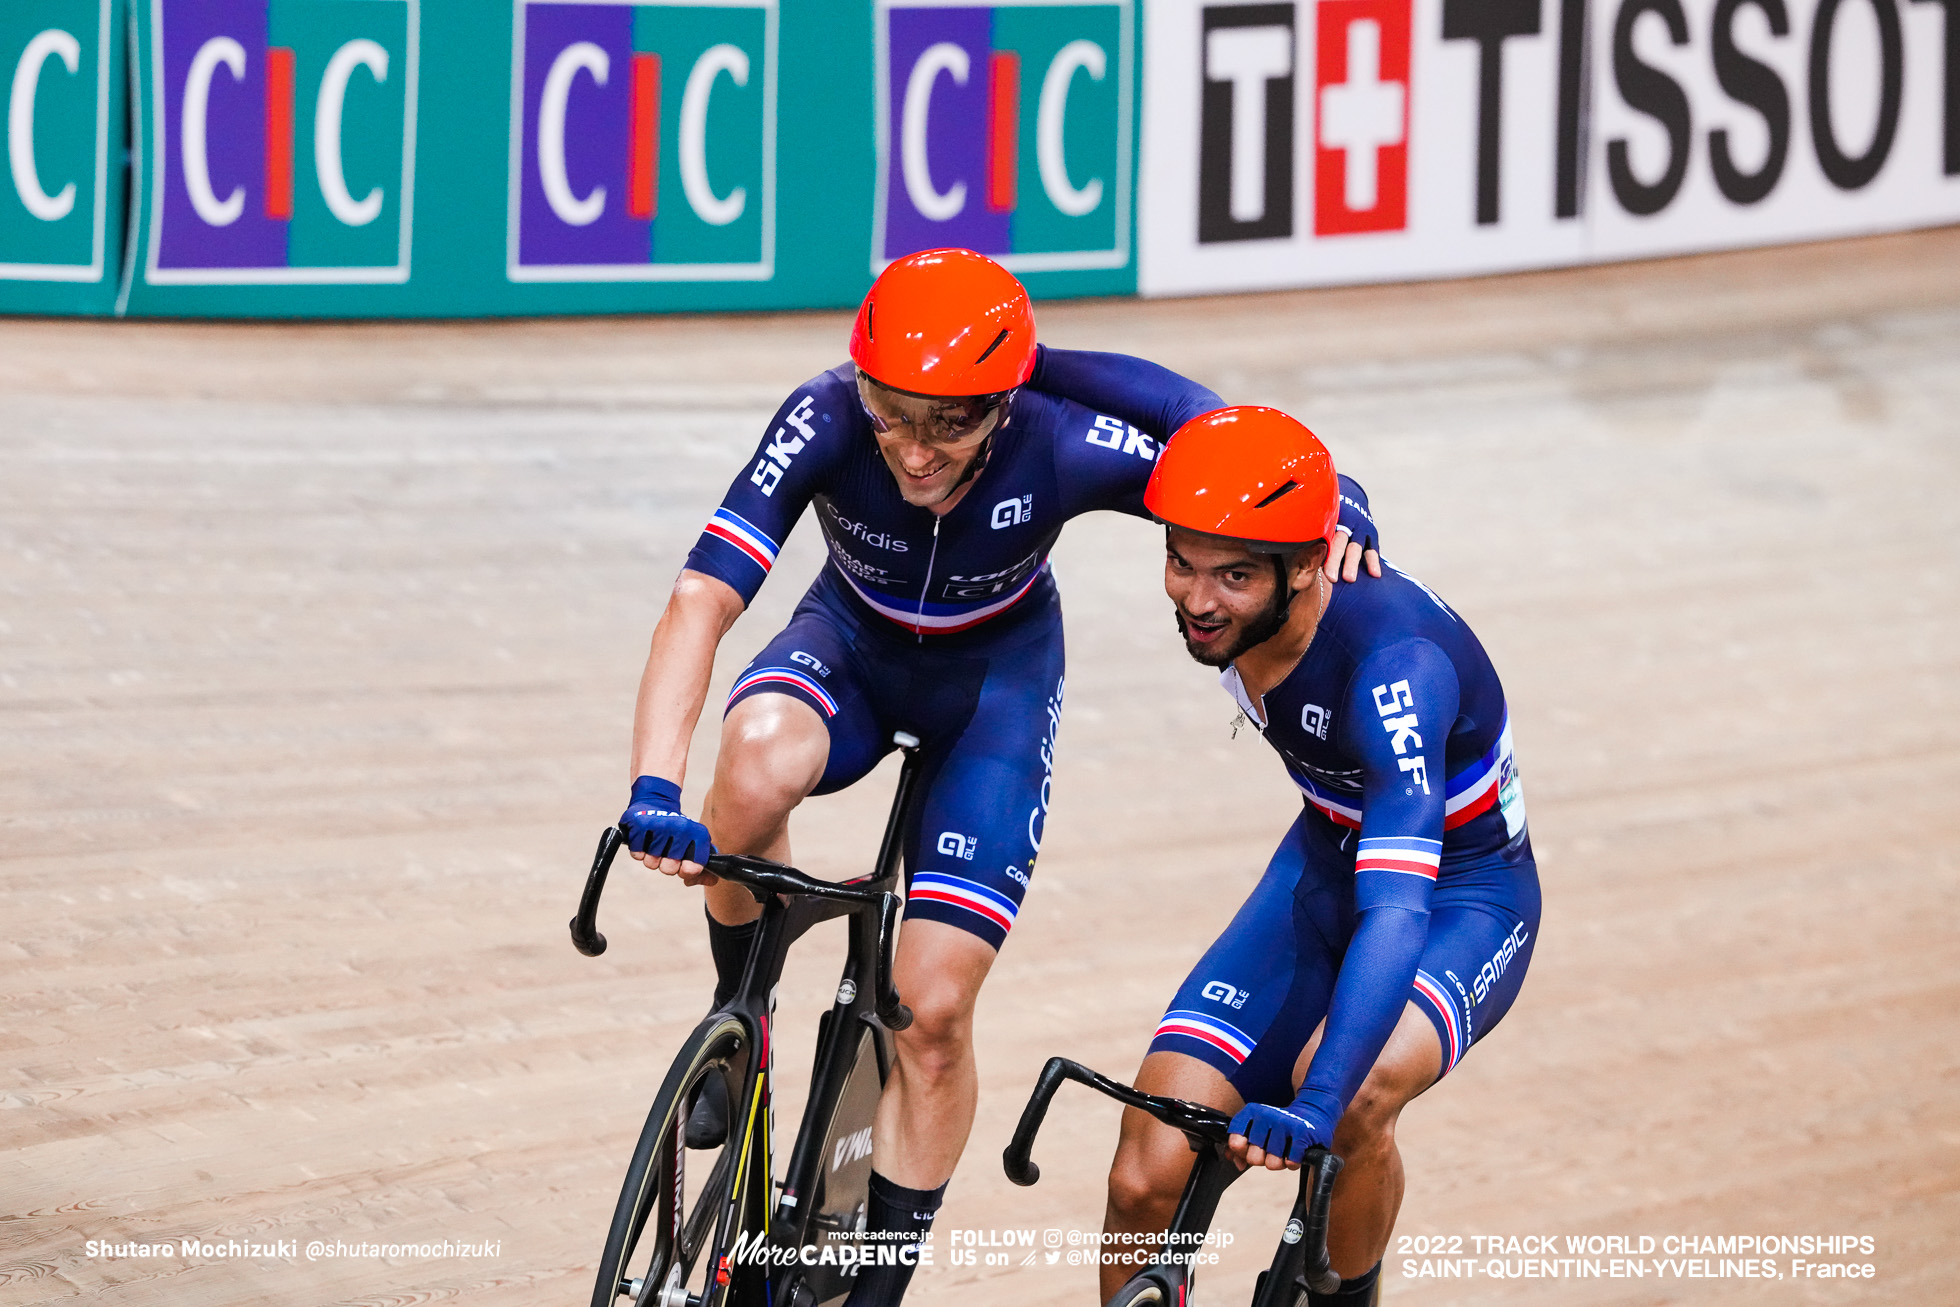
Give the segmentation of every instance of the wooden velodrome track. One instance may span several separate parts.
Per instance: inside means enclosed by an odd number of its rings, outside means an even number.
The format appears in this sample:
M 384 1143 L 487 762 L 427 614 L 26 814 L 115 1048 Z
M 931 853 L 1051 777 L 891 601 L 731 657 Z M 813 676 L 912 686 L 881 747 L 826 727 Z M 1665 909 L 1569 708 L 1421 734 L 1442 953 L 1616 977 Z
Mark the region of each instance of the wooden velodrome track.
M 377 327 L 0 323 L 0 849 L 6 908 L 0 1072 L 0 1303 L 582 1304 L 625 1157 L 673 1047 L 705 1008 L 709 967 L 694 895 L 629 873 L 614 878 L 603 960 L 575 955 L 564 930 L 596 832 L 620 810 L 631 701 L 651 621 L 696 530 L 786 389 L 843 356 L 846 318 L 834 315 Z M 1869 1234 L 1876 1280 L 1562 1279 L 1408 1279 L 1391 1253 L 1389 1303 L 1952 1303 L 1960 1264 L 1959 811 L 1960 229 L 1869 241 L 1432 286 L 1041 309 L 1050 342 L 1137 352 L 1308 419 L 1373 493 L 1392 558 L 1448 596 L 1479 630 L 1507 681 L 1546 895 L 1542 942 L 1518 1008 L 1404 1124 L 1407 1235 L 1493 1236 Z M 944 1266 L 952 1231 L 1096 1228 L 1115 1114 L 1083 1092 L 1061 1098 L 1042 1146 L 1043 1184 L 1016 1191 L 996 1159 L 1040 1061 L 1059 1051 L 1127 1077 L 1168 994 L 1249 888 L 1298 803 L 1273 758 L 1173 639 L 1152 527 L 1104 516 L 1072 525 L 1055 557 L 1069 615 L 1070 670 L 1054 811 L 1034 888 L 979 1011 L 983 1106 L 915 1303 L 1091 1303 L 1087 1267 Z M 88 1241 L 493 1242 L 473 1257 L 102 1257 Z M 799 817 L 799 860 L 834 877 L 862 868 L 889 791 L 885 773 Z M 1219 1226 L 1238 1237 L 1205 1300 L 1240 1303 L 1271 1246 L 1287 1185 L 1257 1176 L 1233 1190 Z M 722 658 L 719 686 L 782 621 L 820 555 L 807 523 Z M 802 1079 L 810 1017 L 835 979 L 834 939 L 821 936 L 784 983 L 785 1081 Z M 703 726 L 689 795 L 699 803 L 715 735 Z

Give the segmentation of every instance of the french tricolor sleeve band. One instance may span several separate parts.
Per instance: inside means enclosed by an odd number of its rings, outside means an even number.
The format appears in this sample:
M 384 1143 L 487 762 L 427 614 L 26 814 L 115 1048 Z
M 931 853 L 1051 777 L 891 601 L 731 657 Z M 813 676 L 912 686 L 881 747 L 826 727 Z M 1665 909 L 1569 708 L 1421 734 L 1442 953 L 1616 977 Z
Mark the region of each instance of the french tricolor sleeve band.
M 1413 875 L 1434 881 L 1439 873 L 1442 841 L 1415 837 L 1361 838 L 1358 843 L 1355 870 L 1357 874 L 1368 871 L 1381 871 Z
M 719 540 L 733 548 L 757 566 L 765 576 L 771 569 L 779 551 L 778 545 L 765 533 L 745 519 L 725 508 L 719 508 L 704 526 L 704 535 Z

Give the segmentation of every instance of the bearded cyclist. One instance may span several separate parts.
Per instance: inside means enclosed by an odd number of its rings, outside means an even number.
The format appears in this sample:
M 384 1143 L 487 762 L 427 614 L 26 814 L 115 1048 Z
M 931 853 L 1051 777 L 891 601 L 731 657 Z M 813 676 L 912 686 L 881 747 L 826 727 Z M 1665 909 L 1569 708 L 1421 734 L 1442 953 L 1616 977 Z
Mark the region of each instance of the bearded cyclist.
M 636 708 L 632 800 L 622 819 L 633 856 L 689 883 L 705 883 L 718 1004 L 736 989 L 760 908 L 741 887 L 717 884 L 701 867 L 712 849 L 789 861 L 788 814 L 808 795 L 835 792 L 869 773 L 902 729 L 923 741 L 921 788 L 906 830 L 907 905 L 894 976 L 916 1019 L 895 1038 L 896 1060 L 875 1120 L 868 1231 L 872 1236 L 928 1230 L 971 1127 L 978 1087 L 970 1031 L 976 995 L 1017 915 L 1041 842 L 1063 686 L 1061 605 L 1046 559 L 1067 519 L 1100 508 L 1144 516 L 1143 490 L 1163 437 L 1219 402 L 1212 391 L 1140 359 L 1039 348 L 1027 293 L 1007 270 L 970 250 L 934 250 L 891 264 L 865 298 L 851 336 L 851 362 L 811 378 L 783 404 L 694 547 L 655 630 Z M 681 809 L 688 743 L 705 700 L 717 645 L 764 582 L 790 529 L 814 505 L 829 558 L 789 621 L 736 679 L 725 713 L 715 774 L 698 822 Z M 912 1268 L 880 1264 L 859 1274 L 850 1305 L 897 1303 Z M 686 1127 L 693 1146 L 718 1144 L 727 1127 L 727 1104 L 704 1093 Z
M 1166 525 L 1166 588 L 1191 657 L 1221 670 L 1223 685 L 1280 756 L 1304 803 L 1251 896 L 1176 993 L 1141 1066 L 1136 1087 L 1233 1111 L 1231 1150 L 1243 1165 L 1296 1169 L 1308 1147 L 1329 1147 L 1346 1161 L 1333 1195 L 1328 1246 L 1341 1290 L 1308 1298 L 1317 1307 L 1375 1302 L 1382 1259 L 1403 1194 L 1403 1170 L 1393 1131 L 1403 1107 L 1449 1071 L 1509 1010 L 1535 946 L 1540 900 L 1502 686 L 1483 648 L 1462 619 L 1422 583 L 1394 569 L 1334 588 L 1322 570 L 1342 498 L 1329 453 L 1307 428 L 1278 410 L 1239 407 L 1206 414 L 1178 430 L 1159 459 L 1144 496 L 1148 511 Z M 1193 1159 L 1182 1133 L 1128 1110 L 1110 1177 L 1107 1229 L 1146 1237 L 1167 1227 Z M 1124 1267 L 1103 1267 L 1105 1299 L 1124 1282 Z

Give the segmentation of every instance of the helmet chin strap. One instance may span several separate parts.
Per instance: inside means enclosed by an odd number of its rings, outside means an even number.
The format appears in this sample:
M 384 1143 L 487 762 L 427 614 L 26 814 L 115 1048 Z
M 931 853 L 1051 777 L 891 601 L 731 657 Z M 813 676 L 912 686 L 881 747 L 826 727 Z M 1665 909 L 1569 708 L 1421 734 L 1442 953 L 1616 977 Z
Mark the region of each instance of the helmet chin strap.
M 941 503 L 959 492 L 965 485 L 974 480 L 984 469 L 990 456 L 995 437 L 1011 420 L 1011 396 L 1002 405 L 994 430 L 989 433 L 960 477 L 941 499 Z
M 991 432 L 984 441 L 964 472 L 942 497 L 940 503 L 951 497 L 976 478 L 984 468 L 989 458 L 994 437 Z

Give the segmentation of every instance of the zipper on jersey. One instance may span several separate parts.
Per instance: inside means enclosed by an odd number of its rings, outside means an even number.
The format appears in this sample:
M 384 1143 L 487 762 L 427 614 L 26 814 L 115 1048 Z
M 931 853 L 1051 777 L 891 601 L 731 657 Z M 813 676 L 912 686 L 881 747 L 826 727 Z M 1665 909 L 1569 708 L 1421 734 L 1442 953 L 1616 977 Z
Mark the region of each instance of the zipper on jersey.
M 932 545 L 929 554 L 928 565 L 919 600 L 915 623 L 915 635 L 918 643 L 923 644 L 923 611 L 935 561 L 941 520 L 941 516 L 934 514 Z

